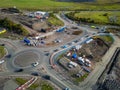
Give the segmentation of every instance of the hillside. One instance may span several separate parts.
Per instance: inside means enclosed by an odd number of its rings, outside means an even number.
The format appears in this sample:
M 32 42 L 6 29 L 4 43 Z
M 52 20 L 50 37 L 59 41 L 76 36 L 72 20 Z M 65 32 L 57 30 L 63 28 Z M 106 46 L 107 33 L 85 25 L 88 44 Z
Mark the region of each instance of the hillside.
M 57 0 L 1 0 L 0 5 L 0 7 L 11 7 L 16 6 L 18 8 L 23 9 L 36 10 L 40 9 L 38 10 L 52 10 L 56 11 L 61 10 L 120 10 L 120 6 L 118 2 L 120 2 L 120 0 L 98 0 L 94 2 L 81 2 L 79 3 L 75 2 L 77 3 L 71 2 L 60 2 Z M 88 1 L 92 1 L 90 0 L 85 0 Z M 93 0 L 91 0 L 93 1 L 95 0 Z
M 103 4 L 102 3 L 104 4 L 105 3 L 120 3 L 120 0 L 98 0 L 95 2 Z
M 69 2 L 88 2 L 101 3 L 101 4 L 106 3 L 120 3 L 120 0 L 58 0 L 56 1 Z
M 59 0 L 57 1 L 68 2 L 94 2 L 96 0 Z

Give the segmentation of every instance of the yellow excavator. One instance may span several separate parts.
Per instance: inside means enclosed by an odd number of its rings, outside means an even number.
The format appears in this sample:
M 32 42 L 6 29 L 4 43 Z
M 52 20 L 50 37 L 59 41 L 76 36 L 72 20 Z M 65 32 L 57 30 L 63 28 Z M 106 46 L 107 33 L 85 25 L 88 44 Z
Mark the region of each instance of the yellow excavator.
M 6 32 L 6 29 L 2 29 L 1 31 L 0 29 L 0 34 L 2 34 Z

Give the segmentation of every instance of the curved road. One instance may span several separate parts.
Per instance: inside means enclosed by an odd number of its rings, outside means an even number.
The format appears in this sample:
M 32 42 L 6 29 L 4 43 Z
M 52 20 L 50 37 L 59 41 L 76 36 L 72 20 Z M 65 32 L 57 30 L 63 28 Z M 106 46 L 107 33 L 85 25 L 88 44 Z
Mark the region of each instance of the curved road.
M 16 41 L 14 41 L 6 39 L 1 39 L 0 43 L 1 42 L 6 44 L 5 46 L 8 51 L 8 54 L 12 54 L 12 56 L 9 60 L 9 58 L 4 58 L 6 61 L 7 62 L 3 64 L 5 69 L 5 72 L 1 72 L 0 75 L 2 76 L 6 75 L 4 76 L 17 75 L 29 75 L 33 72 L 35 71 L 39 72 L 41 76 L 46 75 L 46 74 L 51 76 L 51 81 L 63 89 L 66 87 L 68 87 L 72 89 L 73 90 L 87 90 L 87 88 L 85 89 L 79 87 L 74 85 L 70 82 L 68 81 L 70 80 L 64 80 L 63 81 L 64 77 L 53 69 L 52 69 L 49 61 L 50 57 L 50 55 L 48 56 L 46 56 L 44 51 L 50 51 L 50 53 L 53 53 L 53 50 L 57 49 L 61 49 L 60 46 L 53 47 L 51 48 L 52 47 L 45 48 L 29 47 L 24 46 L 20 45 L 20 42 Z M 28 68 L 25 69 L 24 72 L 17 73 L 13 72 L 15 69 L 18 69 L 18 67 L 14 67 L 11 62 L 12 62 L 13 59 L 16 54 L 21 54 L 23 52 L 30 51 L 28 50 L 33 50 L 37 52 L 39 52 L 40 57 L 41 57 L 39 61 L 40 64 L 36 67 L 32 67 Z M 88 28 L 90 27 L 84 27 L 76 25 L 78 24 L 73 24 L 69 22 L 64 18 L 67 18 L 63 16 L 62 18 L 58 15 L 56 15 L 59 19 L 63 21 L 65 25 L 66 26 L 70 28 L 74 26 L 79 28 L 80 30 L 84 30 L 83 31 L 82 35 L 78 36 L 76 39 L 66 42 L 65 45 L 70 42 L 72 42 L 76 40 L 81 40 L 82 37 L 84 40 L 86 35 L 95 33 L 99 30 Z M 46 71 L 46 72 L 39 71 L 38 68 L 39 70 L 42 66 Z M 69 48 L 75 45 L 77 44 L 75 44 L 69 47 Z M 63 50 L 59 51 L 60 52 Z

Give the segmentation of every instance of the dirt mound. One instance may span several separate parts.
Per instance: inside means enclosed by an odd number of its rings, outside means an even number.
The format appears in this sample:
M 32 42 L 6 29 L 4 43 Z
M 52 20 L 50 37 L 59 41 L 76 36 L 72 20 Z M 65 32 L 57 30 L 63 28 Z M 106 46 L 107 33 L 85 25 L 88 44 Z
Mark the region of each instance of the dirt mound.
M 33 23 L 32 27 L 34 30 L 38 30 L 36 31 L 43 29 L 41 28 L 47 29 L 45 28 L 49 28 L 49 27 L 46 22 L 39 22 L 41 23 L 37 22 L 35 23 Z

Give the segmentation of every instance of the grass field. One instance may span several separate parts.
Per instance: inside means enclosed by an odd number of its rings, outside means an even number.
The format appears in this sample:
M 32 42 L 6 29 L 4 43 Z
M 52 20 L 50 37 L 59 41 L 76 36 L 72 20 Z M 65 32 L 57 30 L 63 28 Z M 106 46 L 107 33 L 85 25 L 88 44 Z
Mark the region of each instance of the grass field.
M 3 46 L 0 46 L 0 58 L 1 58 L 5 55 L 5 51 Z
M 65 24 L 60 20 L 59 20 L 52 12 L 47 20 L 49 24 L 50 22 L 51 25 L 58 26 L 63 26 Z
M 114 3 L 120 0 L 114 0 L 114 1 L 112 0 L 112 4 L 111 5 L 111 0 L 103 0 L 105 1 L 98 0 L 97 2 L 91 3 L 81 3 L 65 2 L 58 2 L 54 0 L 0 0 L 0 7 L 11 7 L 15 6 L 22 9 L 37 10 L 37 9 L 48 10 L 78 10 L 76 9 L 82 10 L 80 9 L 85 10 L 90 10 L 88 9 L 96 10 L 106 10 L 104 9 L 109 10 L 113 10 L 120 9 L 120 7 L 119 3 Z
M 82 76 L 78 78 L 75 78 L 75 82 L 78 83 L 83 81 L 87 78 L 88 74 L 87 72 L 86 74 L 85 74 Z
M 120 2 L 120 0 L 97 0 L 97 3 L 115 3 Z
M 54 90 L 49 84 L 43 83 L 41 89 L 42 90 Z
M 109 44 L 114 42 L 114 40 L 111 36 L 107 35 L 105 36 L 98 36 L 98 38 L 102 39 L 104 41 Z
M 53 87 L 51 85 L 44 81 L 39 82 L 41 83 L 35 83 L 30 86 L 27 90 L 36 90 L 36 88 L 40 86 L 41 88 L 41 90 L 53 90 Z M 20 78 L 16 78 L 15 81 L 19 84 L 17 85 L 22 85 L 27 82 L 27 79 Z M 40 85 L 39 86 L 39 84 L 40 84 Z
M 102 24 L 109 24 L 120 25 L 120 12 L 116 12 L 106 11 L 107 12 L 103 11 L 95 11 L 91 12 L 93 11 L 89 12 L 87 11 L 85 12 L 81 11 L 83 12 L 69 13 L 68 12 L 67 16 L 72 19 L 77 21 L 81 21 L 90 23 L 93 22 L 91 23 Z

